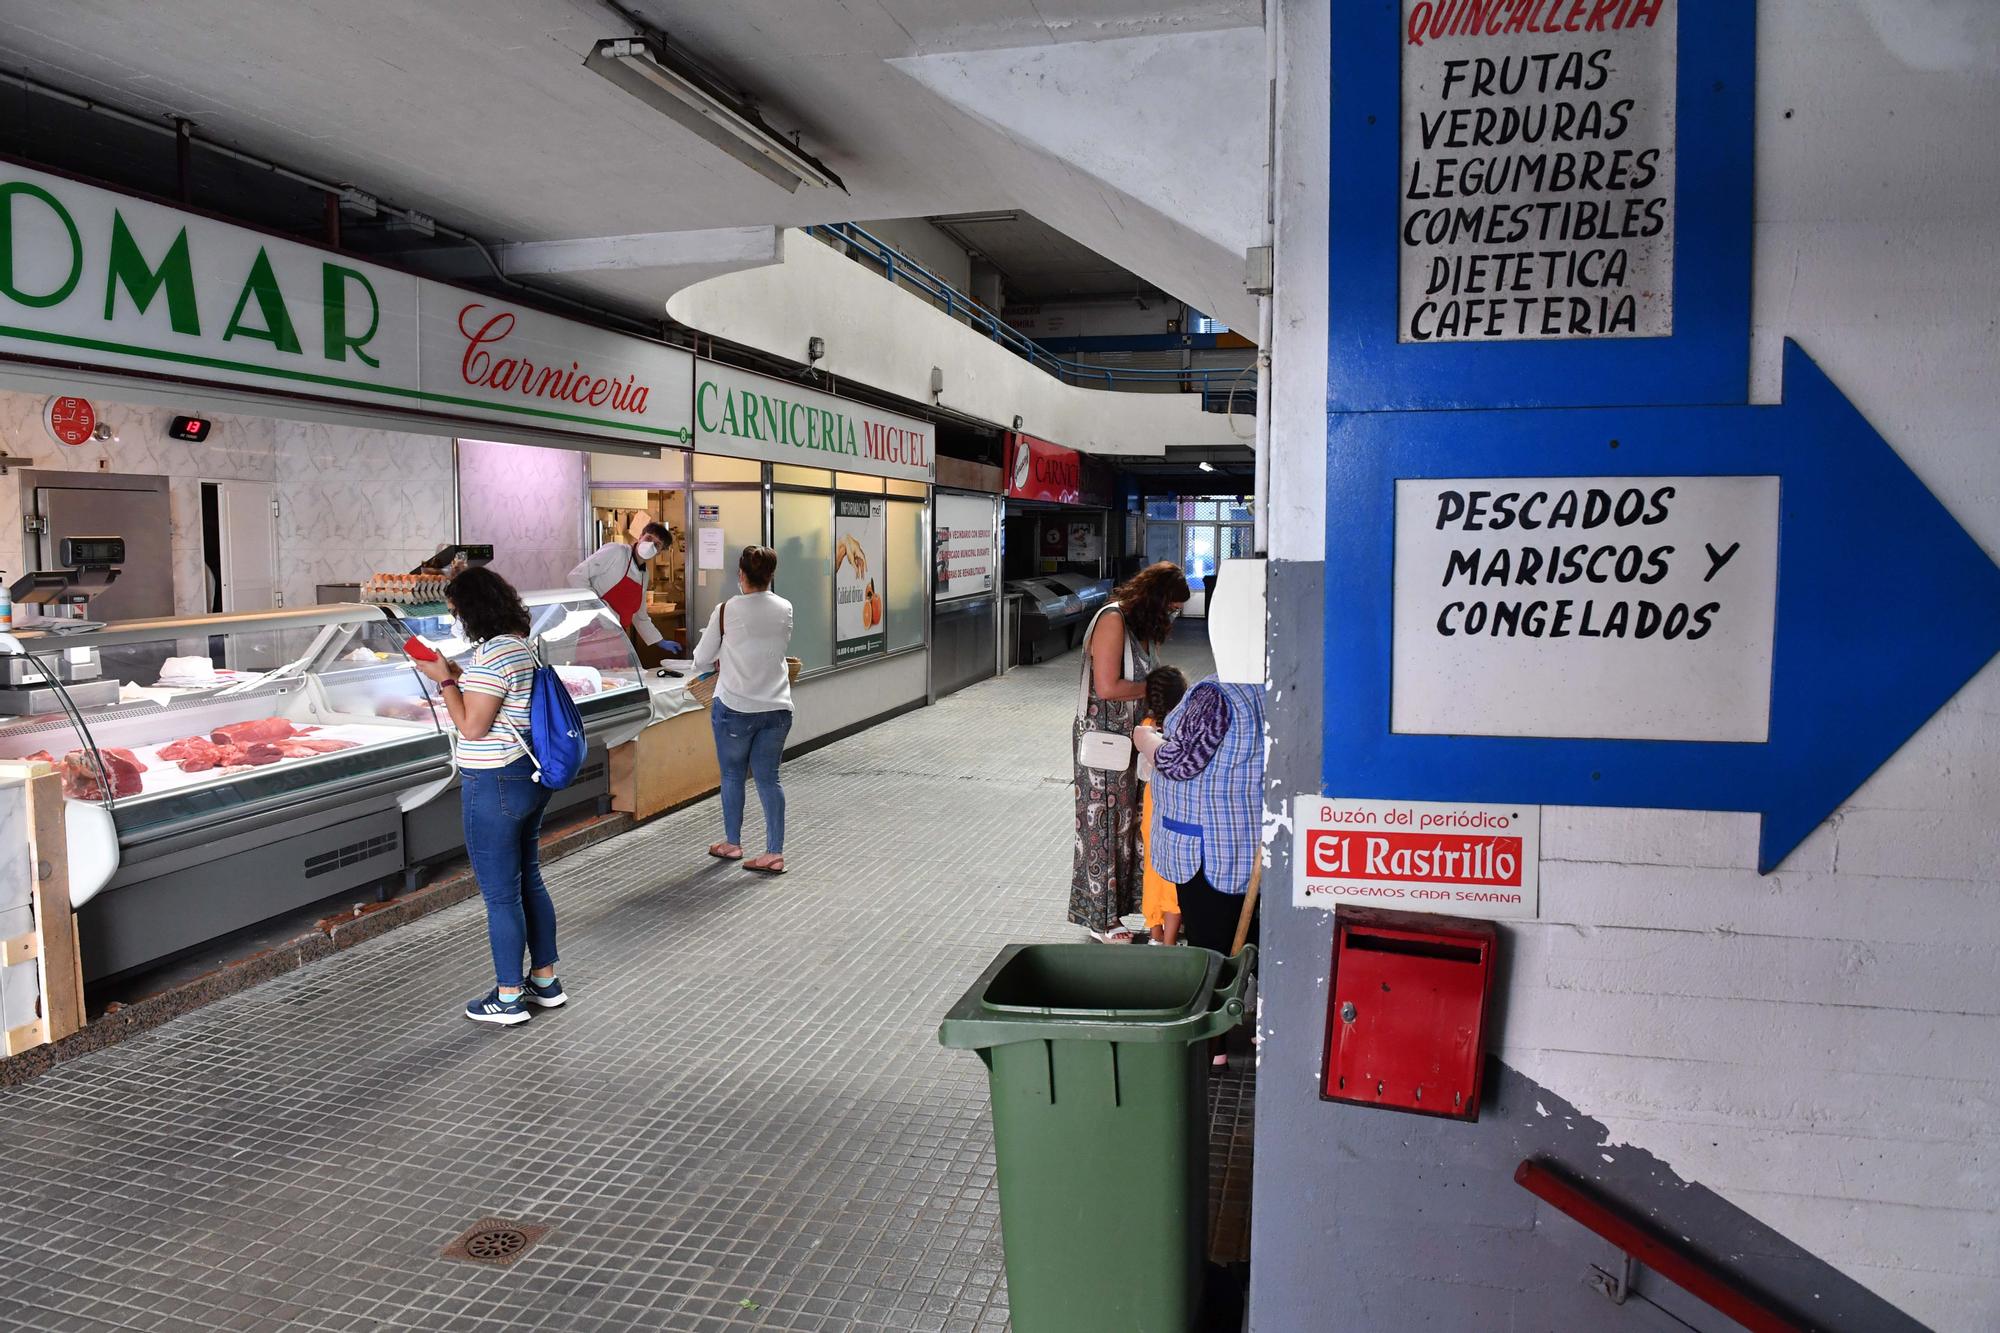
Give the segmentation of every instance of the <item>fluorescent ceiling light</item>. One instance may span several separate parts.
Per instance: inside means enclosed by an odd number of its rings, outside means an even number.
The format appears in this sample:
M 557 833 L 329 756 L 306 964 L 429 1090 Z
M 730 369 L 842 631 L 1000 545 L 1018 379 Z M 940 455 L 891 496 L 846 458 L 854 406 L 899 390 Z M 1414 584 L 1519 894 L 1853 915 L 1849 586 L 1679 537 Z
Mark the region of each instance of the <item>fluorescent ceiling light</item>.
M 679 123 L 789 191 L 796 192 L 800 185 L 846 187 L 836 174 L 766 125 L 752 106 L 714 83 L 678 54 L 642 37 L 600 40 L 585 61 L 585 66 Z
M 1209 473 L 1215 470 L 1212 464 L 1206 460 L 1201 460 L 1198 464 L 1199 469 L 1205 473 Z

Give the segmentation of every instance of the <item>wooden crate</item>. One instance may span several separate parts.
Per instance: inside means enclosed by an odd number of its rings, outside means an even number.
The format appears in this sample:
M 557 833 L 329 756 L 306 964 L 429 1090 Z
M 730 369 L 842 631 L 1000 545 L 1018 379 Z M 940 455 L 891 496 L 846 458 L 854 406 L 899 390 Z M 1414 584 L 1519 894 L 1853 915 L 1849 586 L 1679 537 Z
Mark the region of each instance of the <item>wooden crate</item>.
M 614 809 L 629 813 L 641 821 L 719 790 L 719 771 L 708 712 L 704 707 L 648 726 L 634 741 L 611 749 L 609 778 Z
M 0 964 L 18 997 L 22 974 L 12 970 L 32 963 L 35 992 L 32 1017 L 6 1025 L 0 1037 L 6 1055 L 67 1037 L 83 1026 L 85 1016 L 82 978 L 75 917 L 70 906 L 64 800 L 59 775 L 46 763 L 0 762 L 0 822 L 21 821 L 22 840 L 7 839 L 0 851 L 0 888 L 9 890 L 5 902 L 16 902 L 24 879 L 31 924 L 27 931 L 12 931 L 0 940 Z

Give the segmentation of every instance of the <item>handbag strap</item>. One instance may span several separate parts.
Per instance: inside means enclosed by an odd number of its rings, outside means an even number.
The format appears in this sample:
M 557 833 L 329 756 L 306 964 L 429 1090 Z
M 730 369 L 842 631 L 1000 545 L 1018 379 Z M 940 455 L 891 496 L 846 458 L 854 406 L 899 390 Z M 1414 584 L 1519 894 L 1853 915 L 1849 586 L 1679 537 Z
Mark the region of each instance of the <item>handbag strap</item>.
M 1123 629 L 1123 612 L 1113 604 L 1106 603 L 1092 619 L 1084 637 L 1083 663 L 1079 686 L 1079 697 L 1076 716 L 1080 719 L 1086 717 L 1092 692 L 1091 686 L 1094 667 L 1094 657 L 1091 646 L 1099 620 L 1108 611 L 1119 609 L 1121 618 L 1121 629 Z M 1123 635 L 1124 643 L 1124 680 L 1131 681 L 1134 667 L 1130 633 L 1126 631 Z

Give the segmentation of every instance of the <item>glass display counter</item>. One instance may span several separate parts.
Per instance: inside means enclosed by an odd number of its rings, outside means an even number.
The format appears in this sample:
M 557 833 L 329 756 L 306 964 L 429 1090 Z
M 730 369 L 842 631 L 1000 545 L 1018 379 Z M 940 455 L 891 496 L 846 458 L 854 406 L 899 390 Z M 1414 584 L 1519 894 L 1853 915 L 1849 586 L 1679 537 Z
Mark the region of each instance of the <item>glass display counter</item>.
M 459 850 L 453 750 L 448 714 L 401 648 L 406 631 L 377 605 L 355 603 L 289 610 L 116 623 L 74 634 L 26 625 L 16 635 L 25 654 L 0 657 L 0 759 L 43 759 L 57 766 L 71 807 L 72 864 L 107 868 L 71 888 L 81 916 L 86 977 L 120 973 L 335 894 L 403 874 L 419 861 Z M 588 590 L 523 594 L 542 655 L 574 695 L 596 751 L 594 790 L 590 766 L 551 808 L 600 798 L 606 784 L 602 747 L 638 731 L 649 711 L 637 657 L 610 611 Z M 471 651 L 440 605 L 398 608 L 406 625 L 449 656 Z M 408 820 L 426 811 L 427 856 L 412 856 Z

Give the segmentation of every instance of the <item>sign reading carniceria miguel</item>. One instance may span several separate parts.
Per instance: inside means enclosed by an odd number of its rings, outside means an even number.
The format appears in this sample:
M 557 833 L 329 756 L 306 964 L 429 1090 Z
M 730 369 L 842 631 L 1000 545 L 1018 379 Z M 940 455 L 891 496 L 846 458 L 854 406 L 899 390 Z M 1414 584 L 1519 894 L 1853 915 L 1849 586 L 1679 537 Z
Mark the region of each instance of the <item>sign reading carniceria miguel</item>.
M 691 444 L 692 356 L 689 352 L 519 307 L 478 293 L 123 194 L 11 165 L 0 165 L 0 359 L 15 358 L 346 403 L 362 403 L 657 447 Z
M 780 380 L 703 360 L 697 363 L 695 394 L 695 446 L 698 451 L 796 465 L 923 481 L 931 477 L 935 444 L 934 425 Z
M 1672 334 L 1677 17 L 1675 0 L 1403 0 L 1399 339 L 1404 342 L 1662 337 Z

